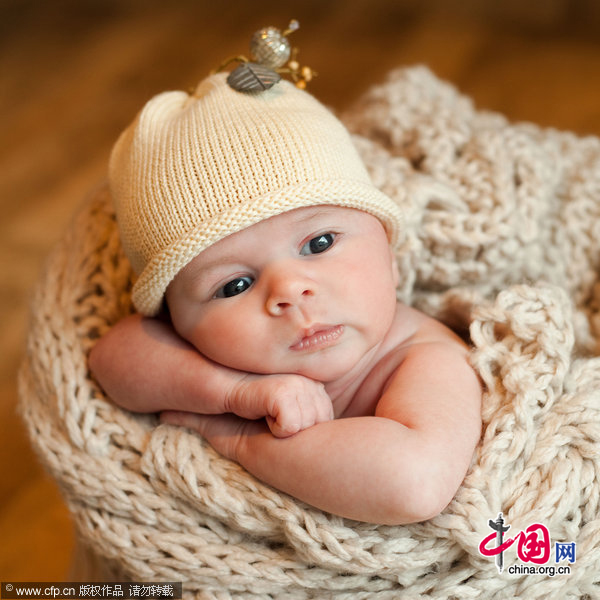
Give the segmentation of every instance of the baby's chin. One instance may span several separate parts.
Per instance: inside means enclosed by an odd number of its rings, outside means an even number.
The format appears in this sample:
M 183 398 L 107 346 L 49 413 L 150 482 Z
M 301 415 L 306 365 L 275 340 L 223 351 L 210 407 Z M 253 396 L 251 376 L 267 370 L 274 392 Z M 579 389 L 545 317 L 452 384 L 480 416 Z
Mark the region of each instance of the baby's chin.
M 300 375 L 327 385 L 338 383 L 343 384 L 344 380 L 355 381 L 366 367 L 366 357 L 361 354 L 359 355 L 338 357 L 328 356 L 324 353 L 322 356 L 316 355 L 310 364 L 304 364 L 295 369 L 294 373 Z
M 352 371 L 356 361 L 349 365 L 343 364 L 321 360 L 315 361 L 315 365 L 297 364 L 288 364 L 285 366 L 267 366 L 263 364 L 255 364 L 254 361 L 250 362 L 231 362 L 225 366 L 235 370 L 260 375 L 299 375 L 324 384 L 332 383 L 346 376 L 350 370 Z

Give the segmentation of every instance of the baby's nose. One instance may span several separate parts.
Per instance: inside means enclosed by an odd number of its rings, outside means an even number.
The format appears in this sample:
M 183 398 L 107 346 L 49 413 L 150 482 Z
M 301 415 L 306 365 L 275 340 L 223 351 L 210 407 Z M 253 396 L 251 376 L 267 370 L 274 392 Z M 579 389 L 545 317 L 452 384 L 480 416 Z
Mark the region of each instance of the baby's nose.
M 268 313 L 273 316 L 281 316 L 292 308 L 299 308 L 315 294 L 315 285 L 308 277 L 296 272 L 276 272 L 271 274 L 269 290 L 266 302 L 266 308 Z

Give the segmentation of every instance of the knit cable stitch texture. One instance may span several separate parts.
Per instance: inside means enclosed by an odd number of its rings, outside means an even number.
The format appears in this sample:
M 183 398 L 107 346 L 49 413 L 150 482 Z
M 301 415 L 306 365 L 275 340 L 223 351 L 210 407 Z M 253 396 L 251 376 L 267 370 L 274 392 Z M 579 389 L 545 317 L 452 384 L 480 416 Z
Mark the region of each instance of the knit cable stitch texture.
M 471 359 L 486 386 L 483 404 L 483 434 L 469 473 L 450 506 L 439 516 L 425 523 L 395 527 L 356 523 L 318 511 L 259 482 L 234 463 L 221 458 L 196 435 L 174 427 L 158 426 L 154 417 L 127 413 L 112 405 L 88 374 L 87 355 L 97 338 L 130 309 L 131 269 L 123 255 L 106 187 L 97 191 L 83 206 L 51 258 L 35 292 L 27 358 L 20 373 L 20 407 L 37 452 L 62 489 L 81 537 L 110 569 L 113 579 L 185 581 L 185 597 L 203 599 L 339 599 L 597 598 L 600 594 L 600 335 L 600 141 L 526 124 L 510 124 L 500 115 L 475 110 L 471 101 L 421 67 L 393 71 L 383 85 L 372 88 L 345 118 L 375 182 L 405 210 L 407 227 L 399 261 L 401 280 L 398 297 L 459 328 L 469 328 L 474 347 Z M 547 526 L 553 541 L 577 542 L 577 559 L 569 576 L 498 575 L 493 560 L 478 554 L 479 542 L 491 532 L 487 524 L 501 510 L 514 533 L 537 521 Z M 507 567 L 517 557 L 506 551 Z

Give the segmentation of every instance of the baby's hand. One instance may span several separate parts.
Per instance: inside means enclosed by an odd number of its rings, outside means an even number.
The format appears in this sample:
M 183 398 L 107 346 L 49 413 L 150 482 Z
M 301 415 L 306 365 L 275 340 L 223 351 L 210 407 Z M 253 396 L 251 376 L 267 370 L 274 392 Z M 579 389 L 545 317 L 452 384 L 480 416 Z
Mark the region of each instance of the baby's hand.
M 287 374 L 277 374 L 275 375 L 247 375 L 235 386 L 228 398 L 228 411 L 247 419 L 257 419 L 265 416 L 272 434 L 277 437 L 288 437 L 317 423 L 334 419 L 332 404 L 323 384 L 299 375 Z

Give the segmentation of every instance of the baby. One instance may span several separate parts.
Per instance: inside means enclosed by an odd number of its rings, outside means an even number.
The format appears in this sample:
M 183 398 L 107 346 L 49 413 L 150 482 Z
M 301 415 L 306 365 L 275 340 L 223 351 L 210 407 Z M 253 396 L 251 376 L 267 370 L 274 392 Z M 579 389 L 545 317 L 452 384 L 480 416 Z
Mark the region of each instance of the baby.
M 121 321 L 97 343 L 90 356 L 90 368 L 109 396 L 126 410 L 161 413 L 162 421 L 196 430 L 222 455 L 237 462 L 262 481 L 325 511 L 353 519 L 386 525 L 423 521 L 437 515 L 451 501 L 463 479 L 480 436 L 481 389 L 464 343 L 441 323 L 395 300 L 398 277 L 395 253 L 403 224 L 398 206 L 372 184 L 344 126 L 312 96 L 283 80 L 262 93 L 244 93 L 230 88 L 224 75 L 216 74 L 201 82 L 193 95 L 170 91 L 152 99 L 118 141 L 110 159 L 109 179 L 124 248 L 138 276 L 131 296 L 138 313 Z

